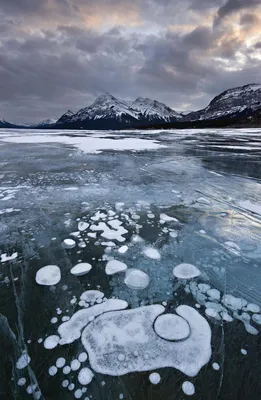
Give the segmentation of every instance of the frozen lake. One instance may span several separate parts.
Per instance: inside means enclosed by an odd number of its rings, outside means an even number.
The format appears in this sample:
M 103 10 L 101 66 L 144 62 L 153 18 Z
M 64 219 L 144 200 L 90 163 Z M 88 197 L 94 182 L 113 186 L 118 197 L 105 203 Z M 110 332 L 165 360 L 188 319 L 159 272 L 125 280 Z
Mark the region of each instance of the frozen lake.
M 0 130 L 0 303 L 1 361 L 0 397 L 4 399 L 41 399 L 64 400 L 78 398 L 89 400 L 147 400 L 195 398 L 199 400 L 212 399 L 235 400 L 241 399 L 261 400 L 261 350 L 260 346 L 261 312 L 261 129 L 210 130 L 158 131 L 72 131 Z

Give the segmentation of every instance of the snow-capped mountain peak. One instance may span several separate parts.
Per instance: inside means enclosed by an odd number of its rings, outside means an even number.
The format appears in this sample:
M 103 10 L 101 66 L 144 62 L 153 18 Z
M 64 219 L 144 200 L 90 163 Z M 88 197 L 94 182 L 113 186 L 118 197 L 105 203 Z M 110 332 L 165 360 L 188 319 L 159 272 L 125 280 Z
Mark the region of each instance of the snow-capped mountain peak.
M 58 124 L 63 124 L 73 126 L 87 127 L 91 129 L 95 129 L 92 127 L 97 127 L 97 129 L 104 129 L 103 126 L 107 127 L 107 129 L 111 129 L 111 126 L 119 127 L 140 126 L 149 124 L 155 122 L 173 121 L 180 117 L 179 114 L 163 103 L 147 98 L 138 97 L 134 102 L 124 101 L 107 92 L 98 96 L 98 98 L 89 106 L 81 109 L 76 113 L 69 116 L 65 114 L 59 119 Z
M 139 97 L 132 103 L 131 108 L 149 117 L 161 119 L 168 121 L 172 120 L 174 118 L 181 118 L 181 116 L 175 111 L 163 103 L 156 100 L 154 100 L 147 98 Z

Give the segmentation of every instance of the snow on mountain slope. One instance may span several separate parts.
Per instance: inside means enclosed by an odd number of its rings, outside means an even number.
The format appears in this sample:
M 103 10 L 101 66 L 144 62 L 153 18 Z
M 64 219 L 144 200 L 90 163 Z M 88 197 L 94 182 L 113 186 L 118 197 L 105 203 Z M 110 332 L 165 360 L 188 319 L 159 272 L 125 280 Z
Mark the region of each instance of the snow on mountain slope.
M 253 112 L 261 108 L 261 84 L 251 84 L 243 86 L 234 88 L 227 90 L 214 98 L 206 108 L 204 109 L 190 114 L 183 119 L 188 120 L 201 120 L 227 118 L 236 116 L 245 113 Z
M 81 127 L 93 129 L 109 129 L 140 126 L 148 124 L 152 122 L 167 121 L 174 121 L 181 117 L 179 114 L 164 104 L 147 98 L 145 99 L 140 97 L 133 102 L 127 101 L 123 101 L 115 97 L 108 93 L 103 93 L 89 106 L 81 109 L 77 112 L 73 114 L 67 113 L 62 116 L 57 122 L 57 124 L 72 127 Z
M 99 96 L 94 102 L 93 104 L 88 107 L 79 110 L 76 114 L 72 116 L 71 121 L 83 121 L 87 119 L 113 118 L 121 120 L 123 117 L 127 118 L 131 118 L 138 119 L 137 113 L 131 110 L 126 103 L 120 100 L 108 93 L 104 93 Z
M 144 115 L 143 116 L 143 117 L 147 117 L 149 119 L 161 119 L 167 121 L 172 121 L 170 120 L 181 118 L 181 117 L 178 113 L 167 106 L 163 103 L 147 98 L 138 97 L 132 104 L 131 107 L 134 110 L 139 112 Z

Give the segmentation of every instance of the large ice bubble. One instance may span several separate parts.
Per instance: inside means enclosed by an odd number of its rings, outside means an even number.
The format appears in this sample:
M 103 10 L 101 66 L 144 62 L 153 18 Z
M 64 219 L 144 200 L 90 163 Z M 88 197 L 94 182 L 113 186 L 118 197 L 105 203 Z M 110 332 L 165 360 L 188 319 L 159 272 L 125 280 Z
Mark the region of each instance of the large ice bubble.
M 156 333 L 162 338 L 168 340 L 180 340 L 185 339 L 189 336 L 190 332 L 189 324 L 188 324 L 186 320 L 176 315 L 172 314 L 165 314 L 158 317 L 155 322 L 154 328 Z
M 112 312 L 101 315 L 87 325 L 82 334 L 82 342 L 89 355 L 90 364 L 93 370 L 99 373 L 114 376 L 119 376 L 133 372 L 154 370 L 158 368 L 171 367 L 176 368 L 188 376 L 192 377 L 197 375 L 201 368 L 210 360 L 211 354 L 211 330 L 207 320 L 203 317 L 194 309 L 188 306 L 183 305 L 178 307 L 176 311 L 180 318 L 188 323 L 190 330 L 190 334 L 188 338 L 181 341 L 173 342 L 162 339 L 154 330 L 153 326 L 157 317 L 164 313 L 165 308 L 161 305 L 152 305 L 130 310 Z
M 59 267 L 55 265 L 48 265 L 44 267 L 43 267 L 37 271 L 35 279 L 38 284 L 41 285 L 49 286 L 56 285 L 61 279 L 61 272 Z

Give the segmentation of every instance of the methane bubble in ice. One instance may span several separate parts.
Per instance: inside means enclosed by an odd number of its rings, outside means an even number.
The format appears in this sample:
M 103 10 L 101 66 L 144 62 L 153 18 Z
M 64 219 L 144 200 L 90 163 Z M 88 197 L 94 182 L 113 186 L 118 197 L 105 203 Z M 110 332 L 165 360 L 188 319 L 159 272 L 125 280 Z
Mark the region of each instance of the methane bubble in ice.
M 128 303 L 125 301 L 117 299 L 110 299 L 102 303 L 95 305 L 91 307 L 77 311 L 71 318 L 69 321 L 63 323 L 59 326 L 58 331 L 61 337 L 60 344 L 63 345 L 68 344 L 73 342 L 81 337 L 81 330 L 88 324 L 96 317 L 104 313 L 111 311 L 124 309 L 128 307 Z
M 89 226 L 89 224 L 85 222 L 82 221 L 78 223 L 78 230 L 81 231 L 85 231 Z
M 92 380 L 94 376 L 92 372 L 89 368 L 84 368 L 82 369 L 81 369 L 78 375 L 78 380 L 80 384 L 84 385 L 88 385 Z
M 76 265 L 70 270 L 71 274 L 72 274 L 76 276 L 81 276 L 87 274 L 92 269 L 92 265 L 88 263 L 80 263 Z
M 16 363 L 16 368 L 20 370 L 23 369 L 28 366 L 31 360 L 30 356 L 28 355 L 26 351 L 23 352 L 23 353 Z
M 195 394 L 195 388 L 193 384 L 193 383 L 186 381 L 182 384 L 182 389 L 185 395 L 186 394 L 187 396 L 191 396 Z
M 59 368 L 63 368 L 66 362 L 66 361 L 65 359 L 61 357 L 62 358 L 58 358 L 56 361 L 56 367 Z
M 159 368 L 172 367 L 177 369 L 188 376 L 192 377 L 196 376 L 202 367 L 209 362 L 211 355 L 211 331 L 207 320 L 194 309 L 184 305 L 177 307 L 176 313 L 188 323 L 190 328 L 190 334 L 188 338 L 180 341 L 171 341 L 165 340 L 158 336 L 154 329 L 154 323 L 157 317 L 164 313 L 165 309 L 162 305 L 151 305 L 135 309 L 110 312 L 99 316 L 85 327 L 81 337 L 82 342 L 89 356 L 89 361 L 92 369 L 99 373 L 114 376 L 121 376 L 133 372 L 154 370 Z M 120 354 L 124 354 L 124 361 L 119 360 Z
M 86 302 L 89 303 L 94 303 L 104 298 L 104 293 L 100 291 L 96 290 L 91 290 L 83 292 L 81 296 L 80 297 L 81 300 Z
M 72 239 L 65 239 L 62 244 L 65 249 L 70 249 L 74 248 L 76 244 L 74 240 Z
M 152 247 L 148 247 L 143 250 L 144 255 L 151 259 L 158 260 L 160 260 L 161 256 L 157 249 L 151 248 Z
M 112 260 L 108 262 L 106 266 L 105 271 L 107 275 L 113 275 L 119 272 L 122 272 L 126 270 L 127 269 L 127 265 L 124 263 L 120 261 L 116 260 Z
M 168 340 L 178 340 L 185 339 L 189 336 L 190 332 L 189 324 L 188 324 L 186 320 L 176 315 L 172 314 L 165 314 L 158 317 L 155 322 L 154 328 L 156 333 L 162 338 Z
M 149 284 L 150 279 L 148 275 L 144 272 L 140 270 L 136 269 L 130 269 L 126 271 L 126 275 L 124 281 L 125 285 L 131 289 L 140 290 L 145 289 Z
M 125 254 L 128 250 L 128 246 L 125 245 L 121 247 L 118 249 L 118 251 L 120 254 Z
M 56 375 L 56 374 L 58 370 L 56 366 L 51 366 L 49 369 L 49 375 L 52 376 Z
M 149 379 L 152 384 L 156 385 L 160 383 L 161 379 L 160 375 L 157 373 L 152 373 L 149 375 Z
M 213 363 L 212 366 L 214 370 L 218 371 L 220 368 L 219 364 L 217 363 Z
M 57 284 L 61 279 L 61 272 L 59 267 L 55 265 L 48 265 L 38 270 L 35 277 L 36 281 L 39 285 L 52 286 Z
M 80 368 L 81 364 L 80 364 L 79 360 L 75 360 L 77 359 L 73 360 L 72 359 L 71 365 L 71 369 L 72 371 L 76 371 Z
M 44 345 L 45 349 L 54 349 L 58 344 L 60 339 L 59 336 L 55 335 L 50 335 L 52 336 L 47 337 L 44 342 Z
M 191 279 L 199 276 L 201 273 L 198 268 L 191 264 L 183 263 L 175 267 L 174 266 L 173 272 L 174 276 L 179 279 Z
M 88 353 L 83 352 L 78 356 L 78 360 L 82 363 L 86 361 L 88 357 L 87 354 Z

